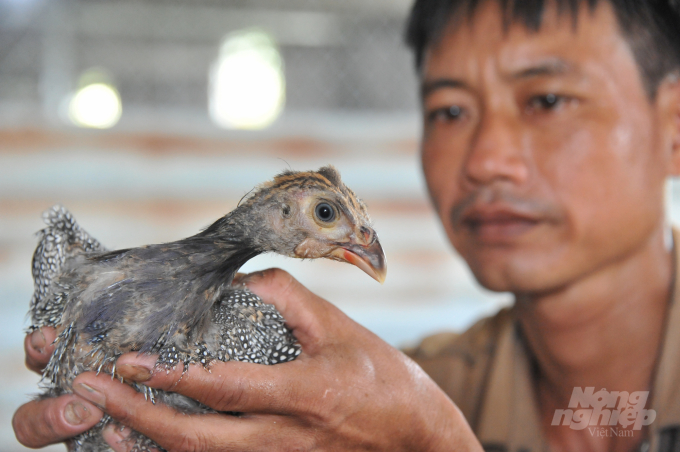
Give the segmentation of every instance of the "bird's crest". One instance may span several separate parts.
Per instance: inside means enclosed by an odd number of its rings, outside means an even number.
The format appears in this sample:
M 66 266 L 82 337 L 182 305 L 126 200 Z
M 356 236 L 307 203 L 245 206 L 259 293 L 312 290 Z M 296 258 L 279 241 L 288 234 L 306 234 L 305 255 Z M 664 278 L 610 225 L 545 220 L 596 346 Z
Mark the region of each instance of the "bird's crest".
M 333 165 L 328 165 L 321 168 L 317 171 L 300 171 L 286 170 L 275 176 L 273 180 L 264 183 L 254 189 L 243 198 L 239 204 L 247 204 L 253 201 L 257 198 L 266 200 L 276 192 L 285 190 L 296 187 L 303 189 L 320 189 L 330 191 L 336 193 L 347 201 L 347 206 L 352 210 L 355 215 L 368 219 L 367 209 L 365 205 L 342 181 L 339 171 Z
M 264 184 L 263 188 L 266 187 L 270 189 L 286 189 L 295 186 L 302 188 L 316 188 L 329 189 L 332 191 L 341 191 L 346 188 L 341 179 L 339 172 L 331 164 L 321 168 L 317 171 L 298 171 L 286 170 L 275 176 L 273 181 Z

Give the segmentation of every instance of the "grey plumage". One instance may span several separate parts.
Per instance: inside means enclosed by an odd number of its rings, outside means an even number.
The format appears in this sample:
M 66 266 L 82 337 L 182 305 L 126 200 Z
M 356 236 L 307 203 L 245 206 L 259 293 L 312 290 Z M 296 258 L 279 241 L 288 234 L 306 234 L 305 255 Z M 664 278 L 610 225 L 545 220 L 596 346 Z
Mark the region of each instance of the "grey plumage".
M 243 287 L 231 286 L 234 275 L 246 261 L 263 252 L 274 252 L 293 257 L 324 257 L 351 262 L 378 279 L 384 278 L 384 257 L 364 206 L 340 180 L 339 175 L 331 166 L 315 172 L 286 172 L 258 188 L 234 210 L 197 235 L 170 243 L 113 251 L 108 251 L 81 228 L 63 207 L 55 206 L 44 215 L 47 227 L 40 232 L 40 241 L 32 260 L 35 291 L 31 304 L 32 330 L 45 326 L 55 326 L 58 332 L 54 353 L 43 374 L 43 397 L 70 393 L 72 380 L 81 372 L 93 370 L 115 374 L 115 362 L 120 355 L 129 351 L 159 354 L 157 366 L 169 368 L 194 364 L 207 365 L 213 360 L 235 360 L 271 365 L 293 360 L 301 353 L 300 347 L 277 310 Z M 209 408 L 182 396 L 134 384 L 135 388 L 150 398 L 190 413 L 211 412 Z M 77 452 L 110 450 L 101 437 L 101 430 L 112 420 L 106 416 L 97 426 L 72 440 L 69 448 Z M 143 435 L 133 432 L 134 451 L 143 451 L 158 446 Z M 336 214 L 332 222 L 318 216 L 319 206 L 328 206 Z

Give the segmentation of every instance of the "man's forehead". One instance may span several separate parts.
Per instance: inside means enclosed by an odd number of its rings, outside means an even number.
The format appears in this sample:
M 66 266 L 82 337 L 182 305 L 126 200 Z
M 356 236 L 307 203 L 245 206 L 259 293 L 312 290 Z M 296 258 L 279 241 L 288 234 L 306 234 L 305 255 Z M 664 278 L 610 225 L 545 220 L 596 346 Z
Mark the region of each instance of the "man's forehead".
M 443 34 L 459 28 L 484 27 L 483 34 L 490 36 L 504 33 L 518 26 L 527 31 L 536 32 L 545 26 L 550 27 L 559 21 L 569 23 L 574 29 L 578 24 L 580 17 L 585 13 L 592 12 L 603 6 L 614 13 L 611 2 L 606 0 L 440 0 L 420 0 L 415 6 L 408 32 L 417 34 L 409 36 L 408 40 L 425 39 L 426 47 L 436 45 Z M 492 21 L 479 21 L 479 17 L 493 17 Z
M 509 80 L 548 75 L 578 75 L 589 60 L 600 59 L 604 55 L 623 52 L 632 59 L 632 54 L 627 43 L 621 34 L 613 11 L 607 2 L 603 2 L 593 11 L 584 6 L 578 13 L 579 17 L 577 23 L 555 9 L 546 9 L 543 25 L 537 30 L 530 30 L 524 24 L 516 23 L 503 27 L 503 16 L 497 2 L 488 1 L 475 12 L 468 21 L 452 25 L 427 52 L 423 68 L 423 81 L 425 85 L 444 75 L 477 78 L 483 76 L 480 72 L 492 65 L 499 76 Z

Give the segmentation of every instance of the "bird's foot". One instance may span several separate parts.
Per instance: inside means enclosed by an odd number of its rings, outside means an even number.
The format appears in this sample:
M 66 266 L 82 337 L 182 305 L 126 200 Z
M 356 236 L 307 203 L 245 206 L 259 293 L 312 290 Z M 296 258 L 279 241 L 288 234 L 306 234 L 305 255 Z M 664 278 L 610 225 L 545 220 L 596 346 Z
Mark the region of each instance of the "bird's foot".
M 158 390 L 147 386 L 143 384 L 139 383 L 133 383 L 132 385 L 134 389 L 143 394 L 144 394 L 145 400 L 149 401 L 153 404 L 156 404 L 156 400 L 158 396 Z

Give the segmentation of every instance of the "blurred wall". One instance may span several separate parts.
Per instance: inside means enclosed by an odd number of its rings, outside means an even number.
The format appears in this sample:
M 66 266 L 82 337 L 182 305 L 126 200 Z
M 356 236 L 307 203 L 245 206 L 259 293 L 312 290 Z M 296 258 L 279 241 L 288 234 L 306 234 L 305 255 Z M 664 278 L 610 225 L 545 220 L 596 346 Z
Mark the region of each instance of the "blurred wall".
M 448 329 L 460 330 L 509 301 L 507 296 L 481 291 L 447 242 L 427 200 L 418 161 L 419 118 L 416 80 L 410 55 L 402 43 L 403 25 L 411 0 L 266 0 L 248 1 L 132 0 L 126 1 L 0 0 L 0 323 L 0 343 L 5 365 L 0 368 L 0 451 L 20 451 L 10 426 L 11 413 L 34 392 L 38 378 L 24 369 L 22 344 L 32 286 L 30 262 L 41 220 L 41 212 L 58 202 L 68 207 L 84 228 L 111 249 L 177 239 L 194 233 L 233 208 L 249 189 L 284 169 L 314 169 L 329 162 L 338 167 L 347 183 L 367 202 L 386 253 L 389 271 L 382 287 L 355 268 L 335 262 L 302 262 L 265 255 L 246 264 L 246 272 L 275 265 L 286 269 L 314 291 L 339 306 L 347 314 L 395 346 L 409 345 L 428 333 Z M 249 131 L 218 128 L 208 114 L 209 74 L 225 34 L 255 26 L 271 34 L 282 57 L 286 92 L 283 113 L 267 128 Z M 94 66 L 105 72 L 123 102 L 121 120 L 109 129 L 84 129 L 72 125 L 64 111 L 83 73 Z

